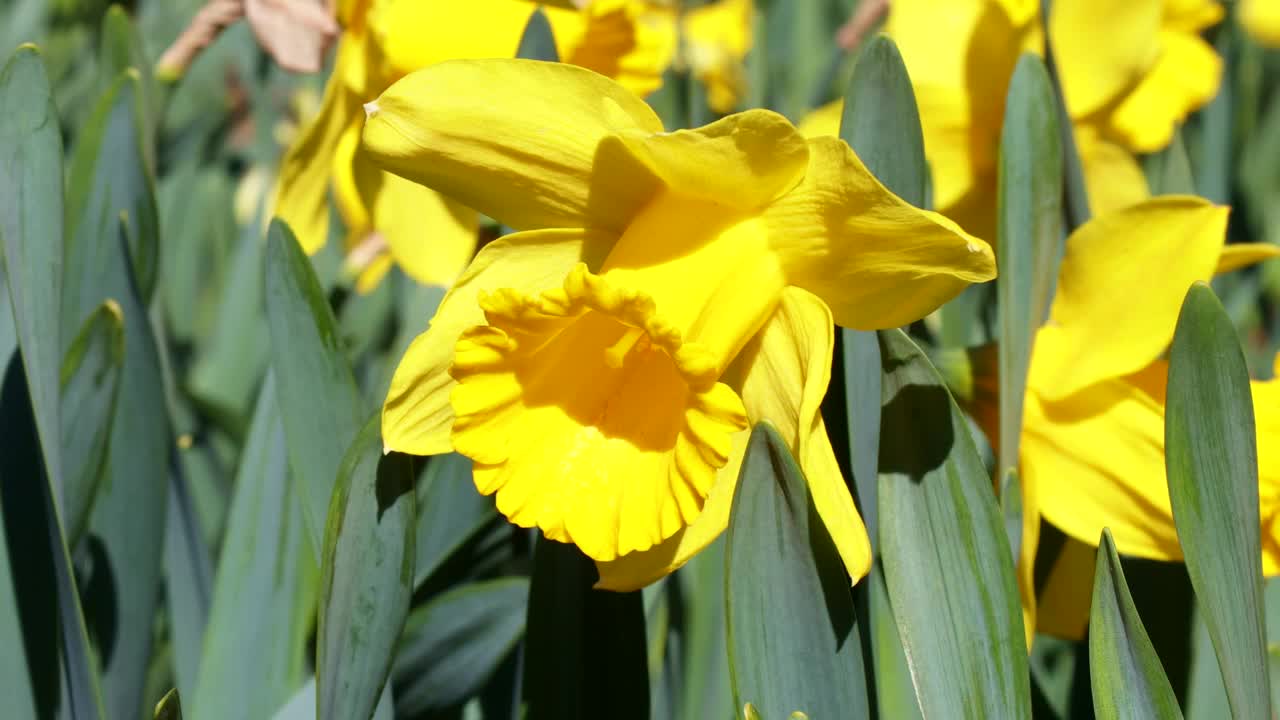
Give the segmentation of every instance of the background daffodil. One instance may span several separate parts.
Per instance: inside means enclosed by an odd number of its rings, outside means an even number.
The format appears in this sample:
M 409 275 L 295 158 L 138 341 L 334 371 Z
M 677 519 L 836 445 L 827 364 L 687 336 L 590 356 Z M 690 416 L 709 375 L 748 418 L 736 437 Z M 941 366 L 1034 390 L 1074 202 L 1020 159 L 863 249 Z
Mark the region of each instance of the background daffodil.
M 718 0 L 688 11 L 682 18 L 683 44 L 683 58 L 696 78 L 707 86 L 707 102 L 713 110 L 722 114 L 731 112 L 739 106 L 746 89 L 746 73 L 744 62 L 753 41 L 754 8 L 752 0 Z
M 1085 0 L 1054 3 L 1049 31 L 1094 213 L 1099 214 L 1139 202 L 1150 195 L 1134 153 L 1152 153 L 1168 144 L 1177 125 L 1216 94 L 1222 62 L 1198 34 L 1222 18 L 1222 7 L 1210 0 Z M 982 237 L 994 237 L 998 153 L 1007 89 L 1018 56 L 1025 51 L 1044 53 L 1038 3 L 1019 0 L 963 0 L 941 4 L 928 0 L 895 0 L 884 30 L 899 47 L 913 82 L 932 176 L 935 205 L 940 211 Z M 817 110 L 801 127 L 807 135 L 836 134 L 841 111 L 838 103 Z
M 343 30 L 320 112 L 284 156 L 275 212 L 291 224 L 306 251 L 315 253 L 326 241 L 329 215 L 328 193 L 331 189 L 348 232 L 346 244 L 356 265 L 364 269 L 357 287 L 372 288 L 394 262 L 420 282 L 448 286 L 474 254 L 478 216 L 474 210 L 373 166 L 359 150 L 361 106 L 406 73 L 449 58 L 513 57 L 536 3 L 520 0 L 425 0 L 418 2 L 387 0 L 347 0 L 336 9 Z M 666 11 L 641 0 L 596 0 L 583 10 L 545 7 L 562 60 L 607 74 L 635 92 L 648 93 L 661 85 L 661 75 L 674 53 L 675 35 Z
M 1164 196 L 1090 220 L 1068 238 L 1049 320 L 1036 335 L 1031 356 L 1019 453 L 1024 519 L 1020 577 L 1028 620 L 1034 619 L 1033 569 L 1041 517 L 1079 541 L 1095 547 L 1104 527 L 1110 528 L 1119 552 L 1165 561 L 1183 557 L 1175 531 L 1164 469 L 1164 401 L 1168 364 L 1161 358 L 1171 342 L 1183 296 L 1193 282 L 1280 254 L 1276 245 L 1224 244 L 1228 209 L 1191 196 Z M 1280 508 L 1280 384 L 1254 382 L 1264 529 Z M 995 439 L 993 380 L 978 378 L 977 414 Z M 1280 569 L 1280 536 L 1264 540 L 1271 572 Z M 1062 625 L 1061 618 L 1045 618 L 1049 624 Z M 1093 572 L 1092 562 L 1080 570 Z
M 1272 0 L 1243 0 L 1239 5 L 1240 20 L 1242 24 L 1252 37 L 1262 44 L 1269 47 L 1280 47 L 1280 5 Z
M 844 143 L 828 137 L 807 141 L 781 116 L 762 109 L 736 114 L 697 130 L 666 132 L 651 109 L 619 84 L 579 67 L 519 60 L 447 62 L 410 74 L 369 105 L 363 148 L 379 167 L 442 192 L 521 231 L 486 246 L 445 299 L 430 326 L 406 351 L 382 411 L 386 447 L 422 456 L 455 450 L 474 459 L 476 484 L 511 521 L 577 545 L 599 564 L 602 586 L 621 590 L 642 586 L 681 565 L 724 530 L 750 423 L 768 420 L 786 437 L 807 475 L 816 504 L 852 577 L 864 575 L 870 561 L 867 537 L 832 452 L 819 409 L 829 378 L 834 323 L 855 328 L 893 328 L 923 316 L 969 284 L 994 277 L 992 250 L 940 215 L 913 208 L 880 185 Z

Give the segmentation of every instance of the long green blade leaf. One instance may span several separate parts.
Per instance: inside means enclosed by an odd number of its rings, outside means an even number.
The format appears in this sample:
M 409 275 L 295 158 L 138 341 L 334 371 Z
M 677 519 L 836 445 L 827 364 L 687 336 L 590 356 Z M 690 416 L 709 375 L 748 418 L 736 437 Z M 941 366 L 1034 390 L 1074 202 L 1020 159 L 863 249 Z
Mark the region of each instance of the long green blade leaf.
M 881 332 L 881 354 L 885 374 L 880 459 L 880 540 L 886 584 L 924 717 L 948 717 L 1029 719 L 1030 715 L 1029 677 L 1021 611 L 1011 552 L 990 480 L 970 436 L 968 426 L 937 373 L 921 351 L 901 330 Z
M 1097 559 L 1090 616 L 1089 635 L 1090 673 L 1095 713 L 1100 720 L 1181 720 L 1182 716 L 1176 697 L 1139 615 L 1128 587 L 1110 531 L 1103 530 Z
M 1270 717 L 1270 694 L 1263 609 L 1256 435 L 1248 372 L 1232 323 L 1210 288 L 1199 282 L 1188 291 L 1180 313 L 1170 354 L 1165 434 L 1167 478 L 1175 524 L 1189 574 L 1215 649 L 1234 718 Z
M 815 512 L 805 478 L 783 441 L 770 425 L 762 424 L 753 429 L 734 498 L 726 542 L 726 622 L 732 684 L 737 708 L 750 701 L 766 718 L 782 717 L 799 710 L 813 717 L 868 717 L 868 709 L 861 643 L 847 577 L 829 534 Z
M 323 555 L 317 650 L 318 718 L 325 719 L 362 718 L 371 716 L 387 679 L 394 648 L 404 626 L 413 589 L 416 530 L 416 499 L 411 458 L 399 453 L 383 454 L 379 414 L 375 414 L 365 425 L 343 460 L 330 506 Z
M 342 347 L 335 320 L 312 266 L 287 224 L 277 219 L 269 226 L 266 271 L 266 306 L 271 331 L 272 365 L 279 385 L 277 390 L 288 446 L 290 466 L 303 491 L 305 516 L 316 553 L 323 547 L 324 523 L 343 454 L 355 438 L 363 420 L 358 390 Z

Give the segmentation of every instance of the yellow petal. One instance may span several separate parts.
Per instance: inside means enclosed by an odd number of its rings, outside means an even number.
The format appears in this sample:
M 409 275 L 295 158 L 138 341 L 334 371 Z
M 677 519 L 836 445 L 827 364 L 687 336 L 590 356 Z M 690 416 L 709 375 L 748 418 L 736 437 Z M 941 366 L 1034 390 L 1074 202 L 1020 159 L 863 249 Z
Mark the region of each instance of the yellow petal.
M 695 77 L 707 87 L 709 104 L 717 113 L 729 113 L 737 107 L 746 89 L 746 75 L 743 63 L 753 40 L 752 32 L 754 17 L 752 0 L 718 0 L 693 9 L 686 13 L 682 22 L 688 63 Z
M 368 15 L 370 34 L 377 38 L 393 77 L 398 77 L 433 64 L 452 59 L 508 58 L 515 55 L 528 20 L 536 8 L 534 3 L 517 0 L 466 0 L 462 2 L 392 2 L 378 1 Z M 557 11 L 572 16 L 577 15 L 576 11 Z
M 1067 537 L 1051 568 L 1047 572 L 1039 598 L 1036 631 L 1064 639 L 1077 640 L 1082 638 L 1089 622 L 1092 599 L 1092 589 L 1096 566 L 1096 538 L 1092 545 Z
M 1037 333 L 1029 377 L 1030 386 L 1049 399 L 1062 398 L 1100 380 L 1120 377 L 1139 370 L 1163 353 L 1170 341 L 1184 295 L 1194 281 L 1209 279 L 1221 251 L 1229 209 L 1191 196 L 1162 196 L 1112 214 L 1095 218 L 1077 230 L 1068 240 L 1049 323 Z
M 456 450 L 473 459 L 476 487 L 484 494 L 497 493 L 497 508 L 516 525 L 540 528 L 549 539 L 575 544 L 594 560 L 609 561 L 629 552 L 649 550 L 696 519 L 718 472 L 729 460 L 733 435 L 748 426 L 741 399 L 730 387 L 705 376 L 698 346 L 685 342 L 644 292 L 617 286 L 578 263 L 559 287 L 533 296 L 506 287 L 479 297 L 488 324 L 466 330 L 458 339 L 450 372 L 457 382 L 450 399 L 456 415 L 451 436 Z
M 1272 0 L 1243 0 L 1240 9 L 1240 21 L 1253 38 L 1263 45 L 1270 47 L 1280 46 L 1280 6 Z
M 1280 247 L 1269 243 L 1234 243 L 1223 246 L 1214 275 L 1229 272 L 1280 256 Z
M 1160 28 L 1163 10 L 1163 0 L 1130 0 L 1121 4 L 1104 0 L 1073 0 L 1054 4 L 1050 21 L 1050 34 L 1056 59 L 1061 72 L 1064 95 L 1072 117 L 1084 117 L 1111 103 L 1140 82 L 1161 56 Z
M 1145 175 L 1132 152 L 1121 146 L 1102 137 L 1094 128 L 1077 124 L 1075 133 L 1078 149 L 1083 166 L 1086 185 L 1091 210 L 1094 215 L 1104 215 L 1142 202 L 1151 196 Z
M 823 136 L 810 140 L 810 165 L 802 183 L 765 210 L 771 245 L 779 256 L 789 282 L 821 297 L 831 308 L 837 325 L 861 329 L 897 327 L 921 318 L 960 292 L 969 283 L 986 281 L 996 276 L 992 248 L 939 214 L 915 208 L 885 189 L 844 142 Z
M 673 194 L 705 200 L 737 209 L 757 209 L 790 190 L 804 177 L 810 152 L 803 137 L 783 116 L 769 110 L 753 109 L 726 117 L 700 128 L 659 134 L 625 133 L 618 136 L 619 141 Z
M 821 301 L 801 289 L 786 289 L 774 315 L 743 353 L 726 380 L 739 387 L 752 421 L 770 421 L 788 444 L 805 472 L 816 509 L 831 535 L 849 573 L 855 581 L 866 574 L 870 561 L 870 547 L 864 526 L 838 468 L 818 409 L 829 379 L 832 336 L 830 316 Z M 597 587 L 615 590 L 634 590 L 678 569 L 726 529 L 748 433 L 737 434 L 728 464 L 719 473 L 700 514 L 693 523 L 650 551 L 634 553 L 597 565 L 601 577 Z
M 1053 403 L 1030 391 L 1026 397 L 1021 454 L 1024 475 L 1037 486 L 1042 515 L 1068 535 L 1095 547 L 1104 527 L 1110 527 L 1121 553 L 1165 560 L 1182 558 L 1172 518 L 1164 466 L 1163 397 L 1168 364 L 1157 362 L 1128 377 L 1104 380 L 1068 399 Z
M 866 531 L 834 455 L 820 411 L 830 378 L 831 354 L 834 344 L 833 322 L 828 308 L 818 297 L 798 288 L 789 288 L 773 318 L 743 354 L 746 371 L 742 394 L 748 415 L 756 422 L 767 421 L 773 424 L 797 458 L 806 476 L 815 508 L 822 519 L 851 577 L 855 582 L 866 574 L 870 567 L 871 551 Z
M 381 182 L 373 207 L 373 225 L 385 237 L 395 262 L 410 276 L 421 283 L 449 287 L 468 264 L 475 252 L 478 228 L 478 216 L 475 211 L 426 188 L 389 173 L 380 172 Z
M 812 111 L 805 116 L 797 127 L 799 132 L 806 138 L 814 138 L 822 136 L 838 137 L 843 113 L 843 100 L 837 100 L 828 103 Z
M 328 193 L 333 157 L 345 130 L 358 120 L 359 102 L 339 81 L 331 80 L 326 87 L 319 113 L 309 124 L 286 153 L 282 161 L 273 214 L 285 220 L 294 232 L 304 250 L 310 254 L 322 247 L 327 239 L 329 214 Z M 345 37 L 340 43 L 335 71 L 351 53 L 357 51 Z
M 445 194 L 518 229 L 557 227 L 599 227 L 620 231 L 641 204 L 652 195 L 653 187 L 638 187 L 631 177 L 613 172 L 596 172 L 597 156 L 603 139 L 624 131 L 660 132 L 662 123 L 645 103 L 608 79 L 587 70 L 568 65 L 522 60 L 447 61 L 408 75 L 368 105 L 362 145 L 380 167 Z
M 1259 478 L 1259 503 L 1262 520 L 1262 543 L 1264 574 L 1269 577 L 1280 575 L 1280 380 L 1273 379 L 1268 381 L 1255 381 L 1251 383 L 1257 439 Z M 1280 365 L 1280 355 L 1276 360 L 1276 365 Z
M 580 261 L 597 268 L 616 238 L 602 231 L 548 230 L 513 234 L 490 243 L 477 256 L 443 300 L 428 329 L 411 344 L 395 371 L 383 409 L 382 420 L 383 441 L 387 449 L 418 455 L 432 455 L 452 451 L 450 433 L 455 419 L 449 396 L 456 382 L 447 373 L 453 362 L 456 340 L 465 330 L 486 322 L 478 301 L 479 294 L 506 287 L 533 294 L 561 284 L 567 272 Z
M 673 10 L 639 0 L 596 0 L 583 12 L 577 13 L 552 11 L 548 13 L 563 61 L 584 67 L 616 80 L 624 87 L 638 95 L 646 95 L 662 86 L 664 72 L 670 64 L 675 53 L 677 37 Z
M 1158 60 L 1137 86 L 1127 94 L 1117 107 L 1108 114 L 1109 126 L 1133 151 L 1144 153 L 1154 152 L 1169 144 L 1174 130 L 1190 113 L 1205 105 L 1217 92 L 1222 71 L 1222 62 L 1213 49 L 1195 33 L 1163 31 L 1159 34 L 1160 48 Z

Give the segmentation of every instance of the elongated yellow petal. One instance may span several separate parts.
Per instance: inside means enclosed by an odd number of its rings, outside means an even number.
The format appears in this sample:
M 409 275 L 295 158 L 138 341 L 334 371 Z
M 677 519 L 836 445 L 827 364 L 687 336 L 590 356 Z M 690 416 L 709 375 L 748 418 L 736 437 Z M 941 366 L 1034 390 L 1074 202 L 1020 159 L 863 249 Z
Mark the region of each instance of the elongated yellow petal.
M 1049 324 L 1039 331 L 1034 347 L 1029 384 L 1048 399 L 1060 399 L 1095 382 L 1134 373 L 1162 354 L 1170 341 L 1184 294 L 1193 282 L 1210 278 L 1222 248 L 1228 210 L 1195 197 L 1163 196 L 1088 222 L 1068 238 Z
M 282 161 L 273 214 L 282 218 L 290 225 L 304 250 L 310 254 L 324 245 L 328 232 L 329 209 L 328 194 L 333 158 L 343 133 L 358 121 L 359 102 L 339 81 L 331 80 L 326 87 L 319 114 L 314 118 L 286 153 Z M 340 44 L 337 62 L 339 66 L 354 51 L 345 38 Z
M 834 346 L 833 322 L 827 306 L 816 296 L 797 287 L 786 290 L 776 313 L 754 343 L 745 350 L 742 360 L 747 368 L 742 393 L 749 416 L 757 422 L 768 420 L 788 443 L 805 473 L 815 508 L 829 532 L 854 583 L 868 572 L 871 560 L 871 548 L 865 528 L 836 460 L 819 410 L 830 379 L 831 352 Z
M 732 115 L 700 128 L 660 134 L 625 133 L 618 136 L 619 141 L 674 194 L 706 200 L 732 208 L 745 209 L 759 208 L 792 189 L 804 176 L 809 159 L 809 150 L 803 137 L 783 116 L 768 110 L 755 109 Z
M 1265 46 L 1274 47 L 1280 46 L 1280 6 L 1272 0 L 1243 0 L 1240 7 L 1240 21 L 1253 38 Z
M 392 256 L 405 273 L 422 283 L 449 287 L 470 261 L 475 252 L 478 228 L 478 213 L 431 190 L 389 173 L 381 172 L 381 184 L 373 205 L 373 224 L 385 237 Z
M 1168 561 L 1182 558 L 1172 518 L 1164 469 L 1163 402 L 1167 363 L 1156 362 L 1132 376 L 1105 380 L 1062 402 L 1048 402 L 1035 393 L 1027 394 L 1021 455 L 1024 474 L 1038 489 L 1043 516 L 1076 540 L 1096 546 L 1103 527 L 1110 527 L 1121 553 Z
M 1077 124 L 1076 135 L 1077 145 L 1084 170 L 1084 174 L 1091 212 L 1095 215 L 1104 215 L 1142 202 L 1151 196 L 1145 175 L 1132 152 L 1120 145 L 1103 138 L 1094 127 Z
M 1162 148 L 1170 142 L 1174 128 L 1192 112 L 1206 104 L 1217 92 L 1222 71 L 1221 60 L 1210 46 L 1196 34 L 1164 30 L 1159 35 L 1161 49 L 1158 59 L 1138 84 L 1108 116 L 1111 130 L 1120 136 L 1131 149 L 1138 152 L 1153 152 Z M 1111 32 L 1094 35 L 1110 36 Z
M 831 307 L 837 325 L 861 329 L 897 327 L 921 318 L 960 292 L 969 283 L 986 281 L 996 276 L 993 252 L 986 243 L 965 233 L 953 222 L 936 213 L 920 210 L 894 195 L 876 180 L 846 143 L 835 138 L 821 137 L 810 140 L 809 168 L 801 185 L 774 203 L 765 212 L 772 247 L 779 257 L 789 282 L 816 294 Z
M 856 581 L 867 573 L 871 556 L 867 533 L 836 463 L 818 408 L 829 380 L 832 335 L 830 315 L 820 300 L 804 291 L 794 288 L 786 290 L 772 318 L 743 352 L 727 381 L 739 386 L 751 420 L 771 422 L 795 454 L 807 478 L 816 509 L 830 533 L 850 575 Z M 650 551 L 631 553 L 611 562 L 596 563 L 601 576 L 597 587 L 615 590 L 637 589 L 679 568 L 722 533 L 727 526 L 748 433 L 736 435 L 729 462 L 720 472 L 696 521 Z
M 1060 68 L 1064 94 L 1071 115 L 1077 118 L 1086 116 L 1109 104 L 1138 83 L 1157 62 L 1161 54 L 1160 31 L 1163 9 L 1163 0 L 1130 0 L 1121 4 L 1104 0 L 1074 0 L 1053 5 L 1050 21 L 1050 34 L 1056 59 Z
M 602 139 L 624 131 L 660 132 L 662 123 L 645 103 L 613 82 L 593 72 L 568 65 L 522 60 L 447 61 L 408 75 L 367 106 L 363 142 L 372 159 L 383 168 L 445 194 L 518 229 L 557 227 L 598 227 L 619 231 L 655 189 L 638 186 L 628 174 L 596 171 Z
M 1218 260 L 1215 275 L 1229 272 L 1280 256 L 1280 247 L 1269 243 L 1232 243 L 1224 246 Z
M 561 284 L 567 272 L 580 261 L 597 268 L 616 238 L 605 231 L 549 230 L 513 234 L 495 241 L 484 248 L 445 297 L 429 328 L 412 343 L 396 369 L 383 409 L 382 422 L 383 441 L 388 449 L 419 455 L 441 454 L 453 450 L 450 435 L 455 417 L 449 396 L 456 384 L 448 372 L 453 362 L 456 342 L 463 331 L 486 322 L 478 300 L 479 294 L 507 287 L 534 294 Z

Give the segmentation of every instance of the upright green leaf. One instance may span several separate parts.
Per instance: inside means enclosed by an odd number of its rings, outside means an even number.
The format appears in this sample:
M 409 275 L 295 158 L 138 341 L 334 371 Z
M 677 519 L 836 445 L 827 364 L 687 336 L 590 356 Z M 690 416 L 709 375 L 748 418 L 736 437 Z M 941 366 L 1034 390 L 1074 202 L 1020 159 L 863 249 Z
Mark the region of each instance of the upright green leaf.
M 196 685 L 189 709 L 195 720 L 255 720 L 272 715 L 305 681 L 308 638 L 319 578 L 302 515 L 301 484 L 291 481 L 285 447 L 285 440 L 273 376 L 269 375 L 261 390 L 236 477 L 234 495 L 215 578 L 213 600 Z
M 316 552 L 323 547 L 324 522 L 343 454 L 355 438 L 363 419 L 358 390 L 338 332 L 334 316 L 311 265 L 287 224 L 276 218 L 269 227 L 265 285 L 267 314 L 271 331 L 272 365 L 277 379 L 279 404 L 284 422 L 290 466 L 303 491 L 305 517 Z
M 1003 478 L 1017 468 L 1023 416 L 1023 400 L 1035 334 L 1046 318 L 1052 298 L 1061 255 L 1063 179 L 1061 139 L 1052 85 L 1040 59 L 1027 53 L 1019 59 L 1010 83 L 1001 140 L 998 189 L 999 201 L 997 244 L 998 279 L 997 289 L 1000 324 L 998 351 L 999 383 L 999 456 L 997 477 Z
M 725 588 L 724 535 L 720 536 L 689 561 L 674 577 L 681 584 L 684 620 L 681 637 L 683 656 L 684 676 L 681 688 L 682 700 L 682 718 L 716 717 L 733 704 L 724 622 Z
M 413 590 L 415 541 L 416 499 L 411 457 L 395 452 L 383 455 L 379 413 L 374 414 L 352 444 L 339 470 L 329 510 L 322 564 L 317 647 L 318 716 L 321 720 L 370 717 L 387 680 L 394 649 L 405 623 Z
M 1097 557 L 1089 630 L 1090 673 L 1095 713 L 1100 720 L 1181 720 L 1182 716 L 1176 697 L 1134 604 L 1109 530 L 1104 529 Z
M 414 586 L 418 587 L 430 577 L 457 549 L 498 516 L 492 498 L 482 495 L 476 490 L 472 477 L 472 464 L 469 458 L 455 453 L 430 457 L 417 485 L 418 522 L 416 531 L 415 572 Z
M 1172 142 L 1164 150 L 1146 156 L 1144 160 L 1144 171 L 1152 195 L 1162 195 L 1173 194 L 1192 195 L 1196 194 L 1195 180 L 1182 132 L 1178 131 L 1174 133 Z
M 869 40 L 860 54 L 845 97 L 839 134 L 858 154 L 866 166 L 887 188 L 917 207 L 923 207 L 928 183 L 928 168 L 925 162 L 923 137 L 918 109 L 910 78 L 899 50 L 889 37 L 881 35 Z
M 735 493 L 726 540 L 726 619 L 734 708 L 750 702 L 767 718 L 782 717 L 798 709 L 815 718 L 832 717 L 864 718 L 869 714 L 860 641 L 848 579 L 836 549 L 813 505 L 805 478 L 783 441 L 769 424 L 763 423 L 753 429 Z
M 62 510 L 68 544 L 74 547 L 84 530 L 93 502 L 107 471 L 107 450 L 124 359 L 124 334 L 122 309 L 115 301 L 107 300 L 86 319 L 63 360 L 61 368 L 61 450 L 65 474 Z
M 402 640 L 396 652 L 391 674 L 397 715 L 407 717 L 418 717 L 455 707 L 478 693 L 503 660 L 511 653 L 524 630 L 529 584 L 526 578 L 504 578 L 467 584 L 441 595 L 410 614 Z
M 1173 514 L 1186 565 L 1217 655 L 1234 718 L 1270 717 L 1270 691 L 1267 664 L 1262 585 L 1259 516 L 1257 449 L 1253 408 L 1247 369 L 1234 328 L 1221 304 L 1207 286 L 1199 282 L 1188 291 L 1180 313 L 1170 353 L 1165 433 L 1167 477 Z
M 181 706 L 179 692 L 175 689 L 171 689 L 157 704 L 155 708 L 154 715 L 155 720 L 182 720 L 183 716 Z
M 63 476 L 59 440 L 60 434 L 58 369 L 63 355 L 58 337 L 63 247 L 62 146 L 57 113 L 47 75 L 39 52 L 33 46 L 22 46 L 0 70 L 0 236 L 10 305 L 27 375 L 45 465 L 59 505 L 63 502 Z
M 156 283 L 159 251 L 158 214 L 154 184 L 142 128 L 143 118 L 140 78 L 136 69 L 122 72 L 98 100 L 88 120 L 78 136 L 69 171 L 66 201 L 67 248 L 61 316 L 64 347 L 81 320 L 104 299 L 96 293 L 105 252 L 117 252 L 118 218 L 128 217 L 128 253 L 141 300 L 148 303 Z
M 536 544 L 528 607 L 522 688 L 529 720 L 572 720 L 607 717 L 623 720 L 646 720 L 650 717 L 646 637 L 641 592 L 620 593 L 591 589 L 598 575 L 592 562 L 575 546 L 539 538 Z
M 154 149 L 158 103 L 152 66 L 143 47 L 142 39 L 128 13 L 119 4 L 112 4 L 102 18 L 101 27 L 99 70 L 104 88 L 124 71 L 132 69 L 139 74 L 140 86 L 140 128 L 144 139 L 143 148 L 147 166 L 154 171 L 155 165 Z
M 516 56 L 520 58 L 552 62 L 556 62 L 560 60 L 555 40 L 553 30 L 542 8 L 538 8 L 531 15 L 522 35 Z
M 1052 83 L 1054 104 L 1057 113 L 1062 152 L 1063 188 L 1063 208 L 1065 225 L 1068 233 L 1086 223 L 1091 218 L 1091 209 L 1084 176 L 1083 165 L 1075 143 L 1074 127 L 1066 105 L 1065 97 L 1052 43 L 1053 39 L 1048 30 L 1052 9 L 1052 0 L 1039 0 L 1041 29 L 1046 37 L 1044 52 L 1045 67 Z
M 5 460 L 0 473 L 0 512 L 7 546 L 21 550 L 8 556 L 22 633 L 15 644 L 4 648 L 4 653 L 24 653 L 28 675 L 2 679 L 4 685 L 15 684 L 13 712 L 34 700 L 34 710 L 24 717 L 54 717 L 56 709 L 72 720 L 92 720 L 105 718 L 94 657 L 85 627 L 76 578 L 63 538 L 51 486 L 41 460 L 40 445 L 33 412 L 33 402 L 16 353 L 8 364 L 0 391 L 0 456 Z
M 887 587 L 924 717 L 1030 718 L 1030 691 L 1025 639 L 1013 560 L 991 481 L 971 439 L 968 425 L 936 372 L 919 348 L 901 331 L 881 332 L 884 398 L 880 453 L 880 544 Z

